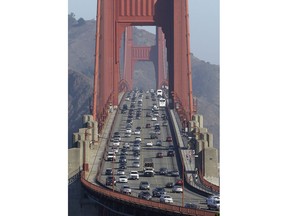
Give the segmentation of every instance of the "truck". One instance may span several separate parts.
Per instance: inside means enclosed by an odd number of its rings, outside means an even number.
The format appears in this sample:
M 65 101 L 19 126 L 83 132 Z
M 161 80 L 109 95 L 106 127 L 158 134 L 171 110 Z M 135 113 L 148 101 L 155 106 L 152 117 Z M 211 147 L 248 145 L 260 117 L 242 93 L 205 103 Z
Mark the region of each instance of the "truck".
M 152 158 L 144 158 L 143 169 L 144 173 L 146 170 L 153 170 L 154 172 L 154 164 Z
M 220 206 L 220 197 L 216 195 L 211 195 L 213 196 L 209 196 L 206 200 L 207 206 L 209 210 L 218 210 L 219 212 Z

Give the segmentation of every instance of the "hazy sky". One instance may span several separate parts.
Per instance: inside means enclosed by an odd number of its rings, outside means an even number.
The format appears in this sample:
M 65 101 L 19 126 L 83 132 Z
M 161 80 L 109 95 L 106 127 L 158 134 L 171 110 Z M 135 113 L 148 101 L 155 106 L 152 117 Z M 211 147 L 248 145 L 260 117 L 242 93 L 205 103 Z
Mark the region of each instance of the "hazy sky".
M 190 37 L 191 51 L 194 55 L 202 60 L 207 61 L 213 64 L 219 64 L 219 0 L 189 0 L 189 6 L 190 28 Z M 68 12 L 71 13 L 71 12 L 75 13 L 77 19 L 81 17 L 87 20 L 94 19 L 96 18 L 97 0 L 68 0 Z M 155 32 L 154 28 L 149 30 L 152 32 Z

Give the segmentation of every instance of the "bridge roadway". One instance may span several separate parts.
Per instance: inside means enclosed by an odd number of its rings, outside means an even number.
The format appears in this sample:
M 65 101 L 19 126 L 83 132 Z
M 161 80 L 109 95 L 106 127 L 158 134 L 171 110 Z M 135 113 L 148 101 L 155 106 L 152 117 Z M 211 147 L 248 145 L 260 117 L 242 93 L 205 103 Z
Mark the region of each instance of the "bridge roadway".
M 132 196 L 138 196 L 139 191 L 139 183 L 142 181 L 148 181 L 150 184 L 150 192 L 152 195 L 152 190 L 156 187 L 165 187 L 166 182 L 171 182 L 175 183 L 177 179 L 181 179 L 181 176 L 175 177 L 158 175 L 157 173 L 161 167 L 168 168 L 169 171 L 174 170 L 178 170 L 178 167 L 176 157 L 167 157 L 167 150 L 170 143 L 166 142 L 167 136 L 171 136 L 171 131 L 169 126 L 162 126 L 163 121 L 161 117 L 162 113 L 168 115 L 163 108 L 159 110 L 159 116 L 156 121 L 152 121 L 150 117 L 146 117 L 146 113 L 151 111 L 152 105 L 156 102 L 146 98 L 147 93 L 143 92 L 143 103 L 141 119 L 136 119 L 135 113 L 133 116 L 133 123 L 132 130 L 133 132 L 138 125 L 142 128 L 141 135 L 141 144 L 140 167 L 136 168 L 132 167 L 133 159 L 133 154 L 131 148 L 128 152 L 127 159 L 127 167 L 125 170 L 125 174 L 128 178 L 131 170 L 137 170 L 140 176 L 139 180 L 128 180 L 128 184 L 132 190 Z M 113 168 L 116 180 L 118 180 L 117 171 L 119 167 L 119 159 L 120 151 L 124 143 L 129 142 L 132 146 L 136 136 L 132 133 L 131 138 L 125 138 L 124 134 L 126 130 L 126 122 L 128 115 L 128 111 L 125 115 L 120 112 L 115 116 L 115 120 L 111 130 L 111 136 L 117 131 L 120 132 L 121 137 L 121 141 L 118 154 L 115 162 L 107 161 L 106 160 L 102 170 L 101 181 L 105 185 L 107 175 L 105 175 L 105 170 L 108 168 Z M 205 201 L 205 197 L 192 192 L 186 188 L 184 188 L 184 193 L 172 193 L 171 188 L 167 189 L 165 188 L 167 194 L 171 195 L 175 205 L 182 206 L 182 201 L 187 202 L 192 202 L 198 204 L 201 208 L 206 209 Z M 143 177 L 143 162 L 144 158 L 152 158 L 156 173 L 154 177 Z M 156 122 L 160 124 L 161 129 L 161 133 L 157 138 L 162 140 L 162 146 L 156 146 L 156 139 L 150 139 L 149 131 L 155 130 L 153 126 Z M 122 101 L 119 107 L 122 108 L 124 103 L 128 105 L 128 110 L 132 100 L 128 101 L 122 100 Z M 126 184 L 126 183 L 118 183 L 114 187 L 115 191 L 120 191 L 121 185 Z M 162 152 L 164 156 L 163 158 L 156 158 L 156 153 Z M 147 141 L 152 141 L 154 145 L 151 147 L 146 147 Z M 151 123 L 151 128 L 146 128 L 147 123 Z M 151 199 L 159 202 L 159 198 L 156 197 Z M 136 99 L 135 109 L 138 108 Z M 108 142 L 111 147 L 113 142 Z M 182 173 L 180 169 L 178 173 Z M 175 144 L 173 148 L 176 148 Z M 111 185 L 110 189 L 113 189 Z

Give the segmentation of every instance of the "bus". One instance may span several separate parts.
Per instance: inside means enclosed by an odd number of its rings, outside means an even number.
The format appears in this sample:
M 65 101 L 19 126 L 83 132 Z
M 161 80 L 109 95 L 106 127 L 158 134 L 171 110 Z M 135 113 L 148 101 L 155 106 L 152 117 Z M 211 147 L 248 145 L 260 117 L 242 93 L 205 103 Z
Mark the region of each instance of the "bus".
M 162 107 L 166 107 L 166 99 L 164 98 L 160 98 L 159 101 L 159 107 L 161 108 Z
M 163 97 L 161 96 L 163 96 L 163 92 L 162 89 L 157 89 L 156 95 L 159 96 Z

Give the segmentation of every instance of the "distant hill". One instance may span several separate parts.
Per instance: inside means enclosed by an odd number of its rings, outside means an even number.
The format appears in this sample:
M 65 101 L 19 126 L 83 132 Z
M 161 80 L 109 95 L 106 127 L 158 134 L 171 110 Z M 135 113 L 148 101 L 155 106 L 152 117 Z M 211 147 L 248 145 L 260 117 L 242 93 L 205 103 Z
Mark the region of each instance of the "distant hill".
M 72 133 L 77 131 L 81 124 L 83 114 L 89 113 L 89 106 L 92 100 L 94 64 L 95 44 L 96 22 L 95 20 L 79 21 L 72 19 L 68 26 L 68 42 L 69 46 L 68 59 L 69 99 L 69 113 L 68 111 L 69 119 L 69 141 L 68 146 L 70 147 L 72 143 Z M 196 96 L 198 100 L 198 113 L 204 115 L 204 126 L 207 127 L 209 132 L 213 133 L 214 139 L 214 146 L 219 149 L 219 66 L 208 63 L 192 56 L 192 70 L 193 92 L 193 96 Z M 135 65 L 134 78 L 135 86 L 145 89 L 155 88 L 156 84 L 156 80 L 151 80 L 155 73 L 155 72 L 152 62 L 139 62 Z M 151 46 L 155 44 L 155 35 L 151 33 L 141 29 L 134 28 L 133 35 L 134 44 Z

